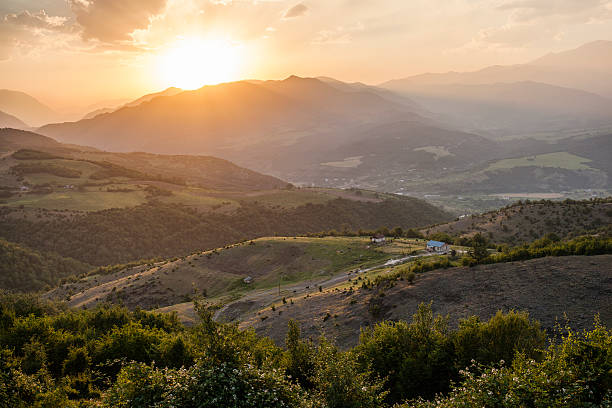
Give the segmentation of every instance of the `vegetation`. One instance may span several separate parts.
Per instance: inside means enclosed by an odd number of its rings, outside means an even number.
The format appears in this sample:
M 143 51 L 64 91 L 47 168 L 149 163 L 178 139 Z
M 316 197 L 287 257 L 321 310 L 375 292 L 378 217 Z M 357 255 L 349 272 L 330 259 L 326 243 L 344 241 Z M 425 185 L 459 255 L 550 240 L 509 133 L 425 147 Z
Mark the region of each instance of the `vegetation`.
M 496 210 L 476 215 L 466 216 L 453 222 L 430 227 L 422 231 L 430 238 L 462 245 L 478 233 L 494 243 L 514 245 L 539 239 L 551 234 L 563 239 L 569 239 L 589 233 L 597 233 L 607 226 L 612 225 L 612 198 L 595 198 L 588 200 L 574 200 L 552 201 L 548 200 L 532 201 L 528 200 L 520 201 Z
M 88 270 L 89 266 L 73 259 L 65 258 L 52 253 L 41 253 L 19 245 L 0 239 L 0 288 L 18 291 L 37 291 L 49 288 L 58 284 L 62 278 L 80 274 Z
M 210 310 L 203 304 L 196 304 L 202 323 L 188 329 L 178 323 L 175 316 L 138 311 L 132 312 L 117 306 L 102 306 L 92 310 L 67 310 L 60 304 L 44 302 L 32 296 L 5 295 L 0 298 L 0 400 L 5 407 L 66 407 L 89 406 L 118 407 L 342 407 L 383 407 L 398 403 L 408 406 L 474 406 L 467 401 L 477 401 L 478 406 L 596 406 L 610 401 L 612 332 L 598 324 L 593 331 L 581 333 L 567 332 L 560 342 L 554 342 L 546 349 L 544 331 L 523 312 L 499 313 L 486 323 L 473 317 L 463 321 L 458 329 L 450 330 L 447 325 L 448 317 L 434 316 L 429 305 L 421 305 L 412 322 L 383 322 L 363 332 L 358 346 L 343 353 L 323 337 L 316 342 L 301 339 L 298 325 L 291 322 L 284 351 L 268 339 L 256 336 L 253 331 L 240 331 L 234 326 L 214 322 Z M 451 384 L 462 379 L 461 387 Z
M 68 178 L 78 178 L 81 176 L 81 172 L 77 170 L 51 163 L 22 163 L 12 167 L 11 171 L 18 175 L 35 174 L 37 173 L 55 175 L 53 176 Z
M 105 210 L 67 217 L 62 213 L 49 213 L 43 218 L 22 218 L 19 214 L 28 215 L 24 210 L 0 208 L 0 237 L 43 251 L 50 251 L 94 265 L 103 265 L 123 263 L 143 258 L 168 257 L 184 255 L 200 250 L 221 247 L 231 243 L 263 236 L 293 236 L 322 230 L 330 227 L 338 229 L 377 228 L 383 225 L 400 225 L 405 228 L 413 227 L 419 224 L 438 221 L 447 217 L 445 212 L 415 199 L 390 199 L 379 202 L 363 202 L 338 198 L 323 204 L 308 204 L 293 208 L 279 208 L 273 209 L 255 204 L 244 204 L 233 213 L 203 213 L 187 206 L 154 202 L 131 208 Z
M 49 160 L 62 158 L 54 154 L 35 150 L 27 149 L 20 149 L 11 155 L 14 159 L 21 160 Z

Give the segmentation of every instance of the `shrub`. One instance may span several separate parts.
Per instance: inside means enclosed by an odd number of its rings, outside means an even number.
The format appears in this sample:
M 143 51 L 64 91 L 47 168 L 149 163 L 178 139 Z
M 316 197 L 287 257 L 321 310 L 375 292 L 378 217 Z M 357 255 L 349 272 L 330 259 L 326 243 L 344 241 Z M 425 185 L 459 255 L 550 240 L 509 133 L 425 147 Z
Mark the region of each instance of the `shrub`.
M 386 401 L 393 403 L 420 396 L 432 397 L 437 393 L 446 391 L 454 372 L 453 365 L 452 343 L 448 334 L 447 319 L 433 316 L 431 305 L 420 304 L 411 324 L 404 322 L 383 322 L 372 328 L 363 329 L 359 344 L 355 349 L 356 356 L 362 370 L 371 369 L 374 377 L 387 378 L 386 387 L 390 392 Z

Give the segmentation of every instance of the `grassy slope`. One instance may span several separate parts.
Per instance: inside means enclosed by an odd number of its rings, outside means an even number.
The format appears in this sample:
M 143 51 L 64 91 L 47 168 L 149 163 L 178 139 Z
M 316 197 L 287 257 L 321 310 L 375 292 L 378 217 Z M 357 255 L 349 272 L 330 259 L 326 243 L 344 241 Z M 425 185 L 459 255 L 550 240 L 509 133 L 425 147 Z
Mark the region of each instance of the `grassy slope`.
M 259 334 L 270 336 L 280 345 L 284 340 L 288 321 L 292 319 L 300 321 L 303 335 L 315 338 L 323 334 L 344 349 L 357 344 L 360 327 L 368 326 L 382 319 L 410 320 L 419 303 L 433 301 L 434 313 L 449 314 L 455 318 L 474 315 L 487 319 L 500 310 L 526 310 L 548 330 L 553 328 L 557 318 L 563 325 L 565 313 L 574 328 L 585 328 L 592 324 L 593 315 L 599 312 L 603 323 L 609 326 L 612 322 L 611 284 L 609 274 L 612 258 L 611 254 L 587 257 L 581 256 L 536 259 L 522 262 L 477 266 L 472 268 L 462 267 L 434 271 L 418 276 L 414 285 L 410 285 L 405 281 L 398 281 L 395 286 L 383 290 L 371 289 L 359 289 L 357 284 L 354 291 L 331 288 L 319 293 L 315 291 L 307 297 L 295 298 L 294 304 L 278 305 L 275 311 L 268 309 L 255 314 L 241 323 L 241 328 L 254 327 Z M 373 314 L 371 304 L 376 304 L 378 313 Z M 458 324 L 455 319 L 451 324 Z
M 381 226 L 411 228 L 447 220 L 451 217 L 441 210 L 418 199 L 386 196 L 381 202 L 359 201 L 343 198 L 333 199 L 324 204 L 307 204 L 292 208 L 272 208 L 255 204 L 243 203 L 237 209 L 227 212 L 205 212 L 176 204 L 167 204 L 155 202 L 137 207 L 76 214 L 68 218 L 62 213 L 42 213 L 26 209 L 0 209 L 0 236 L 14 242 L 20 242 L 39 250 L 52 250 L 64 256 L 71 257 L 95 265 L 116 264 L 143 258 L 172 257 L 221 246 L 247 239 L 275 235 L 290 236 L 333 229 L 340 230 L 375 229 Z
M 109 275 L 97 274 L 63 286 L 51 293 L 51 297 L 64 298 L 71 295 L 70 304 L 75 307 L 90 306 L 103 301 L 121 301 L 129 307 L 150 308 L 177 304 L 204 293 L 211 300 L 215 302 L 237 297 L 254 290 L 276 287 L 280 283 L 284 285 L 300 282 L 312 282 L 354 269 L 380 263 L 400 253 L 423 246 L 414 245 L 407 247 L 403 241 L 382 247 L 371 247 L 367 238 L 353 237 L 331 237 L 321 238 L 299 237 L 267 237 L 210 251 L 201 252 L 178 259 L 124 269 Z M 248 276 L 253 277 L 253 282 L 247 285 L 242 280 Z
M 478 232 L 482 233 L 489 237 L 495 242 L 515 245 L 541 237 L 551 232 L 562 238 L 575 236 L 586 231 L 597 229 L 612 225 L 612 199 L 596 201 L 554 201 L 534 202 L 518 204 L 503 208 L 483 214 L 471 216 L 452 222 L 421 230 L 426 234 L 444 232 L 451 235 L 470 236 Z

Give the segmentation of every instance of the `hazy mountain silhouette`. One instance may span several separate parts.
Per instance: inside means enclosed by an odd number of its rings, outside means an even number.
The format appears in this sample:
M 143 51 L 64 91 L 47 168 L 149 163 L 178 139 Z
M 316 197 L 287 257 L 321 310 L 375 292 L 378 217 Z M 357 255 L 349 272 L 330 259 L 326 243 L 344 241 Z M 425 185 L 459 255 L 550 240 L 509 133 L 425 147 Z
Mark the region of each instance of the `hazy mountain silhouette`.
M 60 120 L 60 115 L 56 112 L 33 97 L 23 92 L 1 89 L 0 92 L 0 110 L 16 117 L 32 126 L 38 126 Z
M 493 66 L 474 72 L 419 75 L 384 83 L 380 87 L 397 92 L 414 100 L 428 110 L 438 114 L 437 118 L 455 127 L 470 131 L 481 131 L 493 136 L 530 135 L 545 132 L 565 132 L 586 129 L 610 129 L 612 123 L 612 41 L 597 41 L 569 51 L 547 55 L 527 64 L 510 66 Z
M 534 82 L 526 82 L 485 84 L 442 84 L 413 86 L 403 93 L 415 100 L 427 109 L 440 115 L 439 119 L 444 121 L 457 128 L 497 136 L 520 135 L 530 135 L 541 132 L 560 132 L 587 129 L 607 128 L 612 126 L 612 100 L 585 91 Z
M 415 86 L 451 84 L 478 84 L 507 83 L 529 81 L 538 82 L 565 87 L 580 89 L 607 97 L 612 97 L 612 41 L 595 41 L 581 46 L 575 49 L 557 53 L 551 53 L 526 64 L 503 66 L 491 66 L 477 71 L 469 72 L 428 73 L 390 81 L 381 84 L 382 87 L 399 91 L 409 91 Z
M 259 170 L 271 163 L 294 162 L 296 157 L 283 154 L 289 151 L 301 161 L 311 162 L 318 153 L 349 142 L 354 134 L 368 126 L 401 120 L 428 121 L 412 111 L 408 106 L 382 97 L 374 92 L 349 88 L 343 90 L 314 78 L 300 78 L 293 76 L 281 81 L 243 81 L 204 87 L 194 91 L 185 91 L 173 96 L 159 97 L 132 107 L 125 107 L 111 113 L 98 116 L 92 119 L 44 126 L 38 130 L 61 141 L 88 145 L 115 151 L 144 151 L 169 154 L 213 154 L 250 165 L 255 161 Z
M 136 106 L 144 102 L 147 102 L 157 97 L 162 96 L 172 96 L 184 91 L 182 89 L 174 87 L 170 87 L 162 91 L 145 95 L 137 99 L 119 106 L 115 107 L 106 107 L 98 108 L 86 114 L 82 119 L 90 119 L 102 114 L 109 113 L 113 112 L 123 107 L 129 107 Z
M 0 112 L 0 128 L 7 128 L 26 129 L 30 127 L 18 118 L 14 116 L 1 111 Z

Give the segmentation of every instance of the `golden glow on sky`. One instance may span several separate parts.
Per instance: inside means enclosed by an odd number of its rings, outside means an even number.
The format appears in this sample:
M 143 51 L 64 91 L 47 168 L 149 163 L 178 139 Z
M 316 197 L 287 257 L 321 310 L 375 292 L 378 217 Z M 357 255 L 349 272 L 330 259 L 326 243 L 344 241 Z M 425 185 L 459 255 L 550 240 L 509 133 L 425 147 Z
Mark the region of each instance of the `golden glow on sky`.
M 193 37 L 180 39 L 161 55 L 157 61 L 162 81 L 168 86 L 173 86 L 188 90 L 196 89 L 203 86 L 236 80 L 240 61 L 239 47 L 227 41 L 216 39 L 206 39 Z

